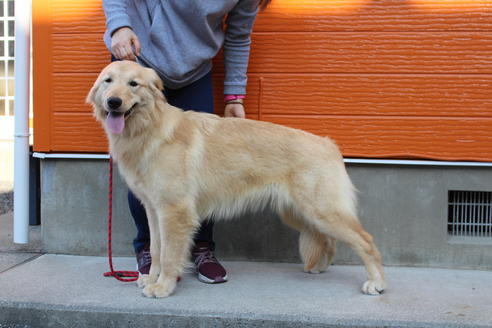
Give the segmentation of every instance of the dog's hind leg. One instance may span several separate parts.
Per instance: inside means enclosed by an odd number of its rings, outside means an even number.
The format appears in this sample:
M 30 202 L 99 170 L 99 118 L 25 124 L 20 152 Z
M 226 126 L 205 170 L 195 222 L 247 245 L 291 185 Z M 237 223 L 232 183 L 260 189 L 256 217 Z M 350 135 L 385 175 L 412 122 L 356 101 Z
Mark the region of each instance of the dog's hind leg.
M 326 271 L 327 267 L 331 264 L 336 251 L 336 240 L 311 228 L 306 228 L 300 232 L 299 243 L 300 254 L 304 264 L 304 271 L 310 273 L 320 273 Z
M 178 203 L 163 205 L 157 209 L 157 216 L 161 240 L 160 261 L 161 266 L 159 278 L 156 283 L 146 286 L 143 291 L 144 295 L 148 297 L 156 297 L 161 298 L 169 296 L 174 290 L 176 286 L 177 278 L 182 274 L 185 267 L 188 262 L 189 251 L 191 247 L 193 235 L 199 223 L 198 215 L 189 201 L 184 200 Z
M 314 225 L 318 228 L 320 232 L 346 243 L 358 254 L 364 263 L 368 274 L 368 280 L 363 284 L 362 291 L 367 294 L 376 295 L 382 293 L 385 287 L 384 276 L 380 253 L 373 242 L 372 236 L 364 230 L 357 218 L 350 214 L 343 214 L 339 212 L 332 212 L 317 217 L 317 220 L 313 220 Z
M 292 177 L 289 190 L 294 206 L 308 225 L 320 233 L 346 243 L 357 253 L 364 263 L 368 274 L 368 280 L 363 284 L 362 291 L 367 294 L 381 294 L 385 288 L 384 275 L 380 254 L 373 242 L 371 235 L 364 230 L 355 214 L 355 198 L 352 184 L 342 165 L 338 166 L 327 166 L 326 170 L 335 169 L 337 174 L 328 176 L 321 174 L 315 175 L 310 172 L 299 171 L 296 176 Z
M 303 219 L 291 209 L 282 211 L 279 215 L 284 223 L 300 232 L 299 241 L 299 250 L 301 258 L 304 264 L 304 271 L 311 273 L 320 273 L 326 270 L 326 269 L 331 263 L 335 254 L 336 248 L 336 243 L 335 239 L 320 233 L 316 229 L 309 227 Z

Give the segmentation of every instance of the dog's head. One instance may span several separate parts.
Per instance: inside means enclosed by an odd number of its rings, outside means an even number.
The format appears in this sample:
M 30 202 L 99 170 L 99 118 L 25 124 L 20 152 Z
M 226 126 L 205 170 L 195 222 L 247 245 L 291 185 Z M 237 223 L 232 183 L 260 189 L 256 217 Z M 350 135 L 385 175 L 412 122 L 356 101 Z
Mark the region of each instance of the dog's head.
M 87 103 L 91 104 L 94 109 L 94 117 L 104 125 L 107 132 L 113 134 L 120 134 L 125 130 L 143 129 L 154 119 L 152 111 L 157 107 L 157 102 L 161 101 L 165 101 L 162 91 L 163 85 L 161 80 L 154 70 L 143 67 L 136 63 L 131 61 L 116 61 L 105 67 L 95 82 L 86 99 Z

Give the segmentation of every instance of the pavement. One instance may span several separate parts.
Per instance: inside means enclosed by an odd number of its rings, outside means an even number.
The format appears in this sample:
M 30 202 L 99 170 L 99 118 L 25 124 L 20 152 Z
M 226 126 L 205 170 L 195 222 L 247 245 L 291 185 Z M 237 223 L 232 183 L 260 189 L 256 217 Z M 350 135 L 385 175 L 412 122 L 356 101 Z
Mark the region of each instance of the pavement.
M 146 299 L 135 283 L 123 283 L 102 275 L 108 268 L 107 258 L 100 257 L 42 254 L 41 227 L 30 226 L 30 244 L 18 245 L 12 243 L 12 212 L 0 216 L 0 328 L 107 327 L 350 327 L 471 327 L 492 327 L 492 271 L 482 271 L 397 267 L 385 267 L 388 288 L 382 296 L 365 296 L 359 291 L 366 277 L 362 266 L 330 266 L 327 272 L 317 275 L 303 273 L 301 264 L 256 262 L 222 262 L 227 268 L 230 280 L 226 284 L 210 285 L 199 282 L 193 273 L 186 273 L 172 296 L 165 299 Z M 135 258 L 119 257 L 115 259 L 115 270 L 135 270 Z
M 33 225 L 29 226 L 29 244 L 14 244 L 12 235 L 13 229 L 13 213 L 14 212 L 10 211 L 1 215 L 0 216 L 0 252 L 30 252 L 37 253 L 41 252 L 42 246 L 41 229 L 41 225 Z
M 7 213 L 0 215 L 0 274 L 5 271 L 15 266 L 23 263 L 41 255 L 42 244 L 41 237 L 41 226 L 29 226 L 29 244 L 14 244 L 13 241 L 12 231 L 13 221 L 13 212 L 7 212 Z
M 210 285 L 199 282 L 193 273 L 186 273 L 172 296 L 164 299 L 145 298 L 135 283 L 124 283 L 101 275 L 108 267 L 106 257 L 92 257 L 46 254 L 31 259 L 0 273 L 0 327 L 234 327 L 492 327 L 492 272 L 481 271 L 395 267 L 386 267 L 388 290 L 381 296 L 365 296 L 359 291 L 366 276 L 362 266 L 332 266 L 324 273 L 315 275 L 302 272 L 301 264 L 254 262 L 224 262 L 231 280 L 224 284 Z M 135 262 L 133 258 L 115 258 L 115 270 L 134 270 Z

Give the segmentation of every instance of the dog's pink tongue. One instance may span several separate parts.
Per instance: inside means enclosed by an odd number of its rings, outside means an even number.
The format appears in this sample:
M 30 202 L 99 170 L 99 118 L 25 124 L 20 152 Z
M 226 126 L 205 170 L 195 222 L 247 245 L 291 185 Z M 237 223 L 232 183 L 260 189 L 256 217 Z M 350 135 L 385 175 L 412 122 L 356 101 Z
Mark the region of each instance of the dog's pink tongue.
M 122 114 L 109 113 L 107 117 L 106 123 L 109 130 L 111 132 L 114 134 L 119 134 L 123 131 L 125 124 L 124 115 Z

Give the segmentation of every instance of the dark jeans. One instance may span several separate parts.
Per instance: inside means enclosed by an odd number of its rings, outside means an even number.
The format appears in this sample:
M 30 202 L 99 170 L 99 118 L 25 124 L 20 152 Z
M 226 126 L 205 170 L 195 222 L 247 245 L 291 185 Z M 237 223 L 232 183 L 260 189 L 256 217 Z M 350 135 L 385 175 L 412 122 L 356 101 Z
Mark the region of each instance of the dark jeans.
M 166 89 L 164 93 L 169 103 L 174 106 L 187 110 L 191 109 L 202 112 L 213 113 L 214 106 L 212 78 L 211 73 L 209 73 L 195 82 L 182 88 L 174 90 L 170 89 Z M 144 207 L 130 190 L 128 196 L 129 207 L 137 229 L 137 235 L 133 242 L 136 254 L 146 245 L 150 243 L 150 235 L 147 216 Z M 204 221 L 194 237 L 195 243 L 201 241 L 209 242 L 212 248 L 214 247 L 213 238 L 213 220 Z

